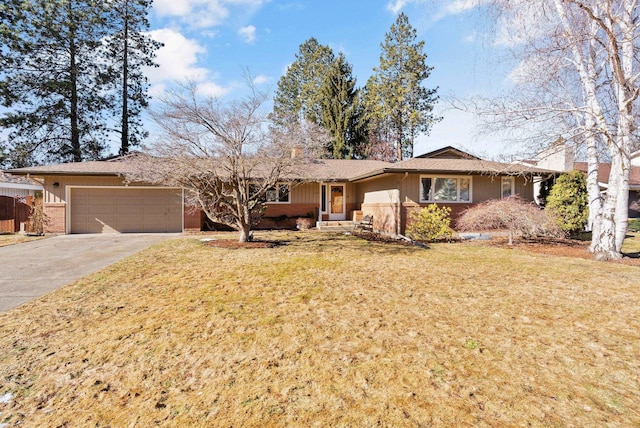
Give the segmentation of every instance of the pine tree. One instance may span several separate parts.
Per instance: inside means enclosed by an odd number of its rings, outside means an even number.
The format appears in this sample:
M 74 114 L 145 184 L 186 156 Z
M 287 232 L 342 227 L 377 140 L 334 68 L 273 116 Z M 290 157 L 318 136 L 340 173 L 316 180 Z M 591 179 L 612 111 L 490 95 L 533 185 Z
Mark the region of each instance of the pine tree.
M 0 120 L 0 126 L 10 129 L 8 147 L 11 165 L 18 166 L 51 161 L 75 161 L 98 158 L 104 150 L 106 134 L 105 113 L 111 101 L 107 91 L 107 77 L 103 64 L 96 55 L 106 34 L 104 2 L 97 0 L 11 0 L 2 5 L 2 30 L 0 34 L 1 65 L 3 71 L 1 89 L 2 104 L 8 110 Z
M 322 123 L 324 128 L 328 130 L 332 138 L 329 154 L 335 159 L 346 158 L 361 158 L 361 144 L 364 136 L 359 124 L 358 91 L 355 86 L 357 81 L 352 75 L 352 67 L 341 52 L 331 64 L 319 93 L 322 107 Z
M 334 59 L 334 54 L 329 46 L 320 45 L 315 38 L 310 38 L 299 47 L 299 52 L 295 55 L 296 59 L 290 66 L 285 74 L 279 80 L 274 100 L 274 107 L 272 117 L 275 123 L 285 127 L 294 118 L 298 120 L 304 119 L 322 126 L 322 103 L 320 97 L 320 91 L 329 68 Z
M 424 41 L 416 42 L 417 36 L 406 15 L 401 13 L 386 35 L 384 44 L 381 45 L 380 67 L 374 68 L 374 72 L 367 84 L 368 93 L 367 110 L 374 126 L 385 128 L 375 131 L 381 135 L 391 135 L 395 146 L 397 160 L 412 156 L 415 139 L 419 133 L 428 133 L 433 123 L 439 119 L 433 116 L 433 108 L 437 100 L 436 89 L 426 89 L 422 85 L 433 69 L 426 65 L 427 54 L 423 53 Z
M 148 97 L 147 92 L 148 82 L 146 76 L 142 72 L 142 67 L 152 67 L 158 65 L 154 62 L 155 51 L 163 45 L 151 39 L 144 33 L 150 28 L 147 16 L 153 0 L 111 0 L 108 15 L 108 25 L 111 34 L 107 41 L 105 61 L 110 62 L 109 73 L 117 94 L 116 99 L 119 105 L 120 115 L 120 126 L 116 131 L 120 136 L 120 146 L 119 153 L 123 155 L 128 153 L 131 146 L 137 146 L 149 134 L 144 130 L 140 117 L 142 110 L 148 106 Z

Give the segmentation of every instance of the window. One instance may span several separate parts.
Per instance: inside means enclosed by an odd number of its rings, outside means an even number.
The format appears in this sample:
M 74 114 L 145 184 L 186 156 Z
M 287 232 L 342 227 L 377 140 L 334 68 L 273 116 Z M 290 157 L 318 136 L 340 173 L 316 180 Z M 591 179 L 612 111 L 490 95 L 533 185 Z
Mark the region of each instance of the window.
M 506 198 L 513 196 L 515 193 L 515 178 L 513 177 L 502 177 L 501 184 L 501 196 L 503 199 Z
M 271 188 L 267 189 L 266 196 L 266 202 L 271 203 L 289 203 L 289 184 L 283 183 L 278 183 L 277 185 Z
M 260 198 L 261 202 L 274 203 L 290 203 L 290 195 L 289 197 L 290 189 L 289 184 L 285 183 L 279 183 L 275 186 L 267 189 L 264 195 L 264 197 Z M 261 187 L 259 184 L 251 183 L 249 186 L 249 194 L 254 195 L 260 191 Z
M 471 178 L 467 177 L 437 177 L 421 176 L 420 202 L 471 202 Z

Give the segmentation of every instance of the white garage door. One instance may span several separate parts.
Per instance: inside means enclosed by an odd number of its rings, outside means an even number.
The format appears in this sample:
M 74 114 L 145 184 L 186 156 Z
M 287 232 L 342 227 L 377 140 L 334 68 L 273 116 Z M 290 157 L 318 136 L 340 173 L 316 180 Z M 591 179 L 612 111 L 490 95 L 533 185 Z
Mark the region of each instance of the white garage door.
M 182 198 L 180 189 L 121 188 L 85 188 L 81 187 L 70 189 L 70 233 L 109 233 L 119 232 L 123 233 L 182 232 Z

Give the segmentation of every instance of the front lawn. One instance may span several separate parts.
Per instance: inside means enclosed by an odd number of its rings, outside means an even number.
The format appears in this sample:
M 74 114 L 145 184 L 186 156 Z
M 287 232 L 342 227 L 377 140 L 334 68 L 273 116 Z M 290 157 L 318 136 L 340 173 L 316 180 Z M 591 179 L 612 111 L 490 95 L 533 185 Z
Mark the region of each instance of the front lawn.
M 362 240 L 352 236 L 294 232 L 256 235 L 280 243 L 272 248 L 238 249 L 208 247 L 192 237 L 166 241 L 36 301 L 0 315 L 0 425 L 45 426 L 515 426 L 640 426 L 640 284 L 638 267 L 468 243 L 435 244 L 429 249 Z

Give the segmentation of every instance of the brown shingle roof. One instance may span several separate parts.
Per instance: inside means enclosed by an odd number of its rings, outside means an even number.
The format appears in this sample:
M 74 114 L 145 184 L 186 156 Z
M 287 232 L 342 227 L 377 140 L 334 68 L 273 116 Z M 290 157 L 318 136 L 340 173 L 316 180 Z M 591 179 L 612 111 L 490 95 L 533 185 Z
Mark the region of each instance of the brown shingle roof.
M 20 176 L 16 176 L 9 174 L 3 173 L 5 172 L 0 171 L 0 183 L 6 183 L 26 185 L 30 185 L 40 186 L 40 183 L 36 182 L 29 178 Z
M 385 169 L 385 172 L 406 172 L 439 173 L 474 174 L 506 174 L 510 175 L 525 174 L 543 175 L 555 173 L 552 171 L 521 164 L 503 163 L 478 159 L 457 159 L 435 158 L 412 158 L 393 165 Z
M 310 180 L 323 181 L 349 181 L 366 174 L 377 172 L 381 173 L 384 169 L 393 165 L 388 162 L 373 160 L 350 160 L 328 159 L 321 159 L 312 161 L 304 166 L 304 172 L 301 178 Z
M 35 176 L 44 175 L 117 175 L 128 171 L 130 167 L 127 163 L 120 161 L 87 161 L 85 162 L 65 163 L 61 164 L 37 166 L 13 169 L 9 171 L 13 174 L 18 174 L 23 175 L 30 174 Z
M 600 163 L 598 167 L 598 181 L 601 183 L 608 183 L 611 167 L 611 163 Z M 630 174 L 629 185 L 635 187 L 640 186 L 640 167 L 632 166 L 631 169 Z M 585 172 L 587 172 L 587 162 L 574 162 L 574 169 Z

